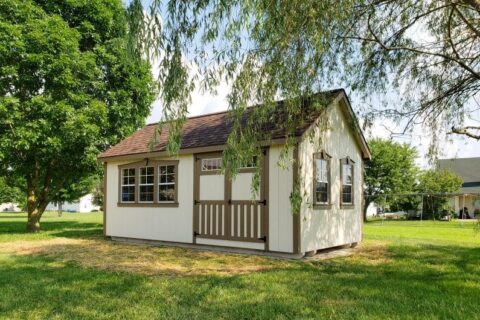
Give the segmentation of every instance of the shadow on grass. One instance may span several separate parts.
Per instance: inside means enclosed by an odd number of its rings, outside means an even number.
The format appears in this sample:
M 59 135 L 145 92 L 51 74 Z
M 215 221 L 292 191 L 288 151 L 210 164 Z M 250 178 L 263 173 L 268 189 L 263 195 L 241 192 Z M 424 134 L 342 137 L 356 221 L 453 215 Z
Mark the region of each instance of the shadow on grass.
M 77 263 L 66 263 L 50 258 L 39 256 L 9 256 L 0 266 L 0 286 L 1 290 L 0 309 L 10 318 L 31 313 L 44 318 L 58 317 L 63 318 L 149 318 L 170 319 L 189 318 L 202 319 L 223 318 L 227 319 L 320 318 L 355 319 L 361 318 L 416 319 L 472 319 L 478 317 L 478 298 L 480 294 L 480 249 L 454 246 L 417 245 L 390 246 L 385 253 L 387 260 L 381 263 L 373 263 L 368 256 L 356 256 L 320 262 L 291 262 L 275 268 L 246 274 L 229 276 L 209 275 L 177 275 L 143 276 L 134 273 L 102 271 L 90 268 L 79 268 Z M 103 259 L 100 254 L 91 259 Z

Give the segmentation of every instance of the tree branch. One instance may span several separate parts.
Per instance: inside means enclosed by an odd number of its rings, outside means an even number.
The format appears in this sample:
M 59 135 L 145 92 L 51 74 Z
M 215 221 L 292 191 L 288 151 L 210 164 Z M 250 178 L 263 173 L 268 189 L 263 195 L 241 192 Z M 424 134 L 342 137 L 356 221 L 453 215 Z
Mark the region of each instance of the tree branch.
M 479 131 L 480 131 L 480 126 L 466 126 L 464 127 L 452 127 L 450 132 L 448 133 L 450 134 L 454 133 L 455 134 L 465 135 L 468 137 L 478 140 L 480 140 L 480 133 L 474 133 L 470 130 Z

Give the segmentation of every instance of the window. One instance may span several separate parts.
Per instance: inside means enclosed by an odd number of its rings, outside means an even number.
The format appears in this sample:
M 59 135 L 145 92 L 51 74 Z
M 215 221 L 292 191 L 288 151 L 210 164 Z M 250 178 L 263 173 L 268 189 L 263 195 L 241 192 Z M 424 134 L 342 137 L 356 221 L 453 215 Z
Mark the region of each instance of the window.
M 163 161 L 144 159 L 146 160 L 119 166 L 119 195 L 118 206 L 131 207 L 178 207 L 178 201 L 177 192 L 178 188 L 178 160 L 167 160 Z
M 323 151 L 314 155 L 314 190 L 313 194 L 314 200 L 314 205 L 318 207 L 326 206 L 330 205 L 330 156 L 325 152 Z
M 342 183 L 341 196 L 341 204 L 346 205 L 353 205 L 353 182 L 354 162 L 348 157 L 341 160 L 341 179 Z
M 121 201 L 124 202 L 134 202 L 135 200 L 135 168 L 126 168 L 122 170 L 121 195 Z
M 154 200 L 154 167 L 148 166 L 150 167 L 141 167 L 140 170 L 139 196 L 139 201 L 142 202 L 153 202 Z
M 243 164 L 238 168 L 240 169 L 255 169 L 257 166 L 257 158 L 258 157 L 254 156 L 251 161 L 248 161 Z
M 158 170 L 159 174 L 159 180 L 158 178 L 159 183 L 158 188 L 158 202 L 171 202 L 175 201 L 175 165 L 160 165 Z
M 205 159 L 202 159 L 201 168 L 202 171 L 213 171 L 220 170 L 222 165 L 222 158 L 209 158 Z

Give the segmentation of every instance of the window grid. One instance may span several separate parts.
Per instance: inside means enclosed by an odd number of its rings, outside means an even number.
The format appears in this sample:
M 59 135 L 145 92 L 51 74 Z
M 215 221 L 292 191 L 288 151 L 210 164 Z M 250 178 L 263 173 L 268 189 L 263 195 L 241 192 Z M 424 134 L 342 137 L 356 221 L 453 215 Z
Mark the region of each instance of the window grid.
M 329 176 L 328 178 L 329 173 L 329 169 L 328 160 L 324 159 L 315 159 L 316 170 L 315 193 L 315 203 L 320 204 L 329 204 Z
M 175 202 L 175 165 L 161 165 L 157 168 L 159 169 L 158 190 L 158 202 Z
M 353 165 L 351 164 L 342 164 L 342 203 L 345 204 L 353 204 Z
M 126 168 L 122 170 L 122 177 L 121 194 L 121 198 L 122 202 L 130 203 L 135 201 L 135 168 Z
M 204 171 L 213 171 L 220 170 L 222 166 L 222 158 L 208 158 L 206 159 L 202 159 L 202 163 L 201 170 Z
M 141 167 L 140 169 L 139 198 L 139 202 L 153 203 L 154 199 L 154 167 L 151 166 L 147 167 Z

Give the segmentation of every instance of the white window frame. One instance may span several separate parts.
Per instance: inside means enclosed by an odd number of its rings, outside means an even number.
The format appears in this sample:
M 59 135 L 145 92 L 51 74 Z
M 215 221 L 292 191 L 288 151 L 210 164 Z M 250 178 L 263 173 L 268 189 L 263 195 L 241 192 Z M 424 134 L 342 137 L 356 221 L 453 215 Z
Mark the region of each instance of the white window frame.
M 158 172 L 158 176 L 157 201 L 159 203 L 173 203 L 178 200 L 176 198 L 177 192 L 176 187 L 178 176 L 177 178 L 176 170 L 176 166 L 173 164 L 159 164 L 157 167 Z M 160 186 L 164 186 L 165 185 L 173 185 L 175 194 L 173 200 L 160 200 L 160 195 L 159 197 L 160 191 Z M 161 167 L 173 167 L 173 171 L 174 181 L 172 182 L 161 182 Z M 167 176 L 169 175 L 168 173 Z
M 354 161 L 353 161 L 348 157 L 346 158 L 341 160 L 340 175 L 341 173 L 341 193 L 340 195 L 341 199 L 341 204 L 345 206 L 354 206 L 354 180 L 355 182 L 354 175 L 355 169 L 354 165 Z M 343 200 L 344 190 L 344 186 L 350 186 L 351 190 L 350 195 L 351 193 L 351 201 L 349 202 L 344 202 Z M 348 167 L 347 166 L 351 168 L 351 182 L 349 183 L 346 182 L 346 177 L 344 174 L 344 167 Z
M 120 202 L 123 203 L 135 203 L 136 197 L 136 191 L 135 193 L 136 186 L 137 172 L 136 168 L 130 167 L 126 167 L 128 168 L 122 168 L 121 171 L 121 181 Z M 132 201 L 124 201 L 123 198 L 123 187 L 131 187 L 133 186 L 134 187 L 134 191 L 133 196 L 134 194 L 134 200 Z M 133 179 L 134 177 L 134 183 L 132 184 L 124 184 L 125 172 L 126 170 L 129 171 L 133 169 L 134 171 Z M 128 175 L 129 178 L 133 176 Z
M 138 174 L 138 199 L 138 203 L 154 203 L 155 199 L 155 167 L 153 166 L 141 166 L 143 167 L 139 167 Z M 141 198 L 141 187 L 143 186 L 150 186 L 153 188 L 152 191 L 152 196 L 153 196 L 151 201 L 142 201 Z M 148 167 L 153 169 L 153 173 L 149 176 L 147 171 L 145 176 L 145 177 L 152 176 L 153 178 L 153 182 L 151 183 L 142 183 L 142 169 L 147 169 L 148 171 Z

